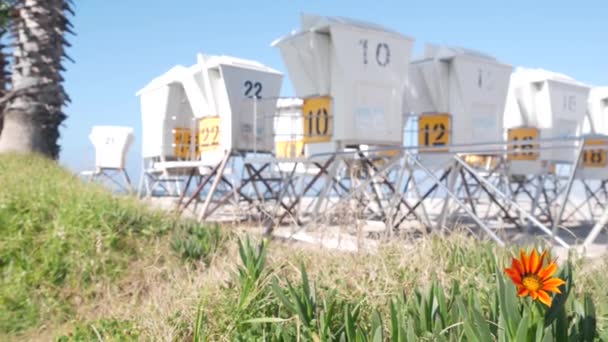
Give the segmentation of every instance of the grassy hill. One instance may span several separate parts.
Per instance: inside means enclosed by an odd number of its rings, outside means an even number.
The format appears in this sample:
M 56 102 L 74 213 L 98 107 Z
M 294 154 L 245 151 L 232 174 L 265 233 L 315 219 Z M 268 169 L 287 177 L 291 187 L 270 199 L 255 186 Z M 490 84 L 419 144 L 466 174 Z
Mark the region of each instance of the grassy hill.
M 0 340 L 114 341 L 147 340 L 276 340 L 395 340 L 473 340 L 519 333 L 550 338 L 565 332 L 578 339 L 591 336 L 608 338 L 608 261 L 591 263 L 573 257 L 570 269 L 565 262 L 559 273 L 570 278 L 570 293 L 553 322 L 548 322 L 543 307 L 514 295 L 515 287 L 502 275 L 513 251 L 457 233 L 449 236 L 431 235 L 422 239 L 384 242 L 375 253 L 348 253 L 324 250 L 305 245 L 249 238 L 235 227 L 228 230 L 177 219 L 165 213 L 150 210 L 132 198 L 117 198 L 100 187 L 84 183 L 54 163 L 34 156 L 0 156 Z M 526 319 L 526 311 L 535 313 Z
M 133 263 L 157 252 L 149 248 L 169 233 L 180 234 L 197 226 L 189 222 L 176 220 L 166 214 L 149 210 L 133 199 L 116 197 L 100 187 L 83 183 L 70 173 L 48 160 L 34 156 L 0 156 L 0 269 L 2 273 L 0 284 L 0 333 L 9 334 L 22 332 L 35 327 L 63 322 L 73 318 L 79 305 L 86 304 L 101 296 L 103 290 L 100 286 L 114 283 L 123 277 Z

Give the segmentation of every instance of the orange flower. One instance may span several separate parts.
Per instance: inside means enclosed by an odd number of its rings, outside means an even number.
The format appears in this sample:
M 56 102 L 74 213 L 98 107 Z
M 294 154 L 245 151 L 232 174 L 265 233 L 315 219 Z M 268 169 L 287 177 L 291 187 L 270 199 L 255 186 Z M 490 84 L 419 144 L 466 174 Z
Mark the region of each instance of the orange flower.
M 535 248 L 528 257 L 523 249 L 520 252 L 520 260 L 513 258 L 511 268 L 506 268 L 505 272 L 512 280 L 518 289 L 518 296 L 523 297 L 528 295 L 534 300 L 539 300 L 544 304 L 550 307 L 552 303 L 552 299 L 547 292 L 561 293 L 558 287 L 563 284 L 566 284 L 564 280 L 557 278 L 551 278 L 558 268 L 554 261 L 549 261 L 546 267 L 542 268 L 547 252 L 546 249 L 539 258 Z

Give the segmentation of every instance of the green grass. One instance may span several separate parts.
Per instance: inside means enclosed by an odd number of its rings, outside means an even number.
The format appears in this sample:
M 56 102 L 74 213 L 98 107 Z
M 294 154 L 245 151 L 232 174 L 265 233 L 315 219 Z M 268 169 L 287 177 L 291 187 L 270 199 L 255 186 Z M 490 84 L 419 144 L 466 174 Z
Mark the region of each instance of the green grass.
M 76 305 L 86 301 L 94 300 L 98 294 L 93 284 L 110 283 L 118 279 L 124 272 L 129 263 L 147 254 L 146 243 L 171 230 L 185 231 L 192 230 L 201 231 L 201 227 L 188 222 L 180 222 L 162 213 L 148 210 L 133 199 L 116 197 L 100 187 L 83 183 L 70 173 L 53 162 L 37 156 L 10 156 L 0 156 L 0 271 L 2 275 L 0 282 L 0 333 L 14 333 L 51 321 L 64 321 L 73 316 Z M 209 250 L 199 251 L 200 257 Z M 199 233 L 197 242 L 202 239 Z
M 436 235 L 421 240 L 421 245 L 410 255 L 392 244 L 376 255 L 329 255 L 316 252 L 285 254 L 281 245 L 267 251 L 263 241 L 256 249 L 249 241 L 239 244 L 238 270 L 227 284 L 210 293 L 202 293 L 202 301 L 193 322 L 194 340 L 209 341 L 257 340 L 280 341 L 425 341 L 543 341 L 562 340 L 589 341 L 608 338 L 608 313 L 605 290 L 599 285 L 606 282 L 607 264 L 588 272 L 582 261 L 576 267 L 565 261 L 558 275 L 570 281 L 561 287 L 563 294 L 555 296 L 551 310 L 538 303 L 517 297 L 515 287 L 503 273 L 505 266 L 510 265 L 510 251 L 488 242 L 482 242 L 457 234 L 448 238 Z M 278 259 L 271 257 L 277 253 L 281 255 Z
M 144 208 L 135 199 L 116 198 L 100 187 L 83 183 L 52 162 L 36 157 L 0 156 L 0 340 L 55 339 L 61 341 L 199 340 L 204 341 L 322 339 L 388 340 L 399 335 L 398 340 L 472 340 L 502 333 L 498 300 L 515 302 L 518 310 L 525 310 L 526 302 L 513 297 L 500 296 L 499 275 L 513 251 L 457 233 L 446 235 L 433 234 L 413 240 L 396 240 L 383 243 L 374 253 L 349 253 L 327 250 L 307 245 L 270 241 L 260 245 L 260 240 L 243 238 L 238 243 L 220 227 L 205 227 Z M 573 258 L 572 283 L 565 321 L 571 331 L 591 331 L 586 326 L 596 325 L 600 336 L 608 338 L 608 261 L 589 261 Z M 521 330 L 524 334 L 547 333 L 537 324 Z M 519 323 L 509 334 L 519 334 Z
M 197 261 L 202 261 L 205 265 L 209 265 L 214 255 L 216 255 L 227 237 L 218 225 L 208 226 L 204 226 L 191 222 L 186 224 L 182 224 L 178 229 L 174 231 L 171 243 L 172 251 L 184 260 Z
M 139 328 L 133 321 L 124 321 L 112 319 L 103 319 L 98 321 L 78 324 L 74 327 L 72 332 L 55 338 L 57 342 L 77 342 L 100 341 L 139 341 L 140 337 Z

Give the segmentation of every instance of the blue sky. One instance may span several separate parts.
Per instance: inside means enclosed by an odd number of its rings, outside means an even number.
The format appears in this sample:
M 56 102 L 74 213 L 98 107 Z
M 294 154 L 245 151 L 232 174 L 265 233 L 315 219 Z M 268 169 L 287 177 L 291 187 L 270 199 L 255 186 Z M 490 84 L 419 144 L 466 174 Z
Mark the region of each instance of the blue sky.
M 463 0 L 453 1 L 273 1 L 131 0 L 113 1 L 90 0 L 76 2 L 73 22 L 76 35 L 68 38 L 72 45 L 67 52 L 77 63 L 66 62 L 65 86 L 73 101 L 66 110 L 69 117 L 61 131 L 62 163 L 77 172 L 94 167 L 94 150 L 87 137 L 93 124 L 123 125 L 135 127 L 136 140 L 131 149 L 128 169 L 133 178 L 138 178 L 140 170 L 140 139 L 141 121 L 137 91 L 153 78 L 163 73 L 176 64 L 190 65 L 195 63 L 197 52 L 228 55 L 255 60 L 285 72 L 278 50 L 269 46 L 271 41 L 299 27 L 299 13 L 344 16 L 377 23 L 415 38 L 414 56 L 422 52 L 425 43 L 432 43 L 466 47 L 484 52 L 514 66 L 536 67 L 567 74 L 590 85 L 608 85 L 608 4 L 606 0 L 582 1 L 469 1 Z M 294 95 L 289 79 L 284 79 L 282 95 Z

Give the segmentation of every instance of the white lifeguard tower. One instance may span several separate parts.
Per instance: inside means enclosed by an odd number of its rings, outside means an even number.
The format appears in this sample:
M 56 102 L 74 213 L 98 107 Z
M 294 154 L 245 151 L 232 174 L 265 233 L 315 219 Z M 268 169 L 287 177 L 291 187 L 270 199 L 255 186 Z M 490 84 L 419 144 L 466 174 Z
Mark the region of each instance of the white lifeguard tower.
M 582 133 L 584 137 L 585 148 L 580 165 L 580 169 L 577 173 L 577 178 L 589 180 L 604 180 L 608 179 L 608 162 L 607 158 L 608 144 L 608 87 L 595 87 L 590 90 L 588 101 L 588 109 L 582 129 Z M 591 148 L 598 145 L 597 149 Z
M 589 93 L 587 113 L 583 124 L 579 125 L 579 132 L 583 146 L 576 171 L 571 182 L 577 179 L 579 186 L 577 195 L 569 199 L 570 206 L 575 208 L 564 214 L 563 220 L 568 222 L 570 218 L 575 217 L 582 221 L 595 221 L 605 209 L 605 204 L 608 200 L 608 87 L 594 87 Z
M 301 125 L 296 125 L 294 135 L 302 137 L 305 157 L 318 152 L 335 152 L 348 146 L 365 144 L 402 146 L 402 94 L 406 83 L 408 61 L 413 40 L 394 31 L 372 24 L 344 18 L 303 15 L 301 19 L 301 30 L 278 40 L 271 45 L 279 48 L 297 96 L 303 99 Z M 277 132 L 277 135 L 289 135 L 293 132 Z
M 410 80 L 406 105 L 406 110 L 411 120 L 417 120 L 418 145 L 421 163 L 431 167 L 444 164 L 451 159 L 452 155 L 464 149 L 473 150 L 476 145 L 497 142 L 502 134 L 502 119 L 512 67 L 499 61 L 488 55 L 467 49 L 427 45 L 424 58 L 414 61 L 410 65 Z
M 348 178 L 339 173 L 348 172 L 348 162 L 359 157 L 356 153 L 344 154 L 348 150 L 359 151 L 366 145 L 381 147 L 389 146 L 401 149 L 403 142 L 403 115 L 402 110 L 404 89 L 407 81 L 408 67 L 413 40 L 393 30 L 374 24 L 341 17 L 329 17 L 313 15 L 301 15 L 300 29 L 271 43 L 279 49 L 300 104 L 279 110 L 279 115 L 276 134 L 276 153 L 280 160 L 296 170 L 294 163 L 302 163 L 307 171 L 302 172 L 313 178 L 302 182 L 297 195 L 289 200 L 288 208 L 293 208 L 314 188 L 322 188 L 313 198 L 316 203 L 313 213 L 318 212 L 323 199 L 341 196 L 331 191 L 335 188 L 344 190 L 351 185 L 341 184 L 340 179 Z M 286 216 L 295 214 L 289 209 L 279 219 L 279 224 Z
M 506 136 L 509 142 L 543 140 L 548 142 L 543 144 L 533 143 L 525 143 L 510 146 L 511 150 L 509 154 L 510 165 L 509 169 L 511 174 L 528 175 L 546 172 L 553 168 L 556 163 L 572 163 L 575 156 L 575 143 L 574 139 L 577 135 L 578 126 L 582 124 L 587 108 L 587 100 L 589 92 L 589 87 L 565 75 L 540 69 L 517 68 L 512 75 L 504 118 L 504 125 L 507 132 Z
M 512 67 L 487 54 L 465 48 L 440 46 L 428 44 L 423 57 L 410 63 L 408 94 L 404 105 L 407 120 L 408 134 L 416 137 L 414 145 L 407 148 L 416 156 L 409 159 L 410 184 L 416 195 L 412 208 L 422 207 L 426 217 L 438 214 L 437 226 L 443 227 L 448 214 L 450 199 L 454 200 L 462 210 L 472 217 L 494 238 L 489 228 L 482 224 L 476 209 L 483 187 L 478 184 L 482 176 L 477 169 L 482 164 L 496 165 L 500 155 L 497 150 L 503 128 L 502 120 Z M 475 157 L 475 167 L 459 164 L 459 158 Z M 425 208 L 425 201 L 433 207 L 442 206 L 440 212 Z M 417 179 L 426 179 L 426 183 Z M 437 193 L 446 194 L 438 197 Z
M 283 74 L 258 62 L 227 56 L 207 56 L 198 54 L 197 63 L 189 67 L 178 65 L 152 81 L 137 93 L 141 101 L 143 136 L 142 140 L 144 164 L 144 182 L 140 187 L 140 193 L 151 194 L 155 186 L 165 181 L 172 182 L 176 176 L 187 175 L 186 184 L 178 193 L 183 197 L 191 180 L 195 177 L 199 178 L 197 189 L 189 200 L 188 204 L 200 195 L 209 183 L 203 213 L 208 206 L 214 193 L 223 184 L 232 190 L 244 186 L 226 178 L 227 173 L 238 173 L 233 167 L 226 167 L 231 157 L 245 158 L 249 154 L 271 154 L 274 147 L 273 119 Z
M 585 151 L 586 154 L 585 162 L 594 162 L 592 172 L 589 172 L 589 168 L 583 169 L 584 176 L 588 176 L 588 179 L 599 180 L 599 185 L 594 189 L 585 183 L 585 189 L 588 197 L 584 204 L 588 204 L 591 212 L 592 217 L 598 207 L 603 207 L 603 212 L 586 238 L 584 245 L 587 246 L 593 243 L 601 231 L 605 228 L 608 221 L 608 206 L 605 205 L 608 201 L 608 170 L 606 164 L 608 156 L 608 115 L 608 86 L 591 88 L 588 105 L 588 115 L 583 132 L 585 135 L 591 135 L 596 142 L 597 149 Z M 595 199 L 595 207 L 591 202 Z M 598 146 L 603 144 L 603 148 Z
M 586 166 L 581 157 L 585 154 L 583 143 L 584 139 L 580 135 L 580 130 L 587 112 L 587 104 L 590 87 L 566 75 L 539 69 L 530 69 L 518 67 L 513 73 L 504 118 L 506 139 L 509 145 L 507 152 L 509 180 L 518 186 L 513 192 L 513 201 L 520 201 L 516 198 L 523 192 L 530 199 L 530 213 L 538 218 L 547 220 L 552 226 L 552 234 L 557 235 L 567 204 L 572 200 L 570 196 L 573 181 L 579 177 Z M 569 177 L 562 176 L 563 170 L 568 170 Z
M 89 138 L 95 149 L 95 171 L 86 172 L 82 174 L 89 176 L 91 180 L 109 180 L 121 189 L 130 192 L 131 190 L 131 182 L 126 169 L 126 162 L 128 151 L 134 140 L 133 130 L 131 127 L 115 126 L 93 126 Z M 114 177 L 118 174 L 122 175 L 123 181 L 119 181 Z

